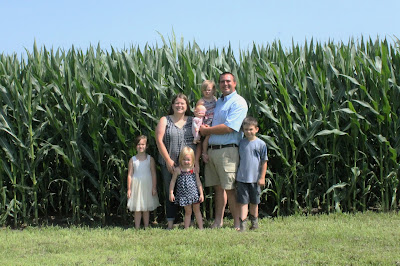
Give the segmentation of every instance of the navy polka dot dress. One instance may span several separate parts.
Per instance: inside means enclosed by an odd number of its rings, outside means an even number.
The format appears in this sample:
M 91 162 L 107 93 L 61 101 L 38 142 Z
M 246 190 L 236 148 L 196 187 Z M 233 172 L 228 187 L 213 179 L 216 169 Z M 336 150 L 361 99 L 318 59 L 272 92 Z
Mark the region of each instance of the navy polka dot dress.
M 200 196 L 198 188 L 196 182 L 196 175 L 193 170 L 186 171 L 182 171 L 181 169 L 181 173 L 177 178 L 175 190 L 175 204 L 178 204 L 180 206 L 185 206 L 193 204 L 199 202 Z

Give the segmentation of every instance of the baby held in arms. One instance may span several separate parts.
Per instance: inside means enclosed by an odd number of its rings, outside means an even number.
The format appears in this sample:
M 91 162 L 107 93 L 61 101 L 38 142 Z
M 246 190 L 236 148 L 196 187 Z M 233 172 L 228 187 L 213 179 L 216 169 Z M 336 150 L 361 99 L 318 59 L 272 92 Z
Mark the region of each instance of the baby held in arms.
M 200 127 L 203 123 L 203 119 L 205 116 L 206 111 L 206 107 L 203 105 L 197 105 L 194 111 L 194 113 L 195 117 L 193 118 L 192 127 L 192 131 L 194 139 L 193 143 L 194 142 L 196 144 L 200 142 L 200 138 L 201 138 L 199 131 Z

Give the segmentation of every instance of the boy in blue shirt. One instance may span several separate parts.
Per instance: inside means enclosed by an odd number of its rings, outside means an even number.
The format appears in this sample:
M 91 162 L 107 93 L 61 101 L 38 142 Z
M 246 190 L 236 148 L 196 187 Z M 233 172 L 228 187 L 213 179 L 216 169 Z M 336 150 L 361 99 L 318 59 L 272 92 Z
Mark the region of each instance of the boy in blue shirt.
M 256 135 L 259 129 L 257 120 L 251 116 L 244 119 L 242 126 L 245 138 L 240 141 L 239 146 L 239 151 L 240 161 L 238 171 L 236 177 L 237 201 L 240 218 L 240 231 L 246 231 L 247 217 L 249 210 L 248 206 L 250 203 L 250 214 L 249 216 L 251 223 L 250 231 L 258 228 L 258 205 L 260 202 L 261 186 L 265 186 L 265 176 L 267 168 L 267 163 L 268 159 L 267 152 L 267 148 L 265 142 L 258 138 Z

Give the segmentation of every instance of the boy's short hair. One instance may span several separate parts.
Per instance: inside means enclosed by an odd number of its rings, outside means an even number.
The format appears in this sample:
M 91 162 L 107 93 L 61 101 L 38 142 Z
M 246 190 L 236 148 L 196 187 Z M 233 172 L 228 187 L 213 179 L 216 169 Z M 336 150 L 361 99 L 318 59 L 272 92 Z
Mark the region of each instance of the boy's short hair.
M 211 80 L 204 80 L 201 86 L 201 91 L 205 91 L 208 87 L 210 85 L 212 85 L 212 88 L 215 93 L 216 88 L 215 83 L 215 82 Z
M 258 121 L 253 117 L 249 116 L 247 117 L 243 120 L 242 127 L 247 126 L 251 126 L 258 127 Z

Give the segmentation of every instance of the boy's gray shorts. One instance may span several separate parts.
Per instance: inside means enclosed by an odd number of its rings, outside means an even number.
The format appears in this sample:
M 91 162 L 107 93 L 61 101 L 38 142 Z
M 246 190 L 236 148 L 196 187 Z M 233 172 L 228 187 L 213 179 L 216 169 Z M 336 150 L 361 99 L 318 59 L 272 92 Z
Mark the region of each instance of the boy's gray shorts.
M 248 203 L 255 204 L 259 204 L 260 202 L 260 198 L 261 190 L 260 186 L 256 183 L 246 183 L 238 182 L 237 180 L 236 184 L 237 202 L 241 204 L 250 204 Z

